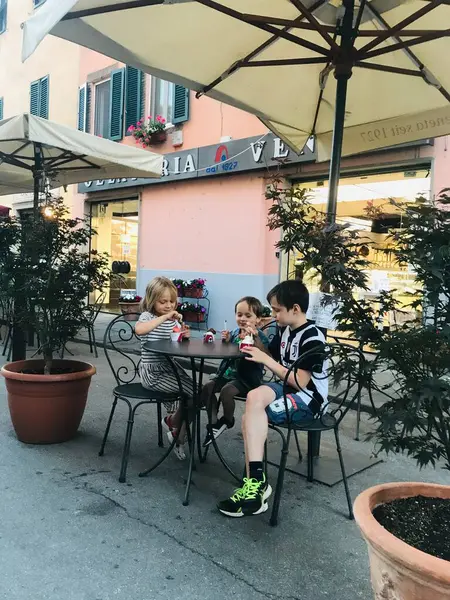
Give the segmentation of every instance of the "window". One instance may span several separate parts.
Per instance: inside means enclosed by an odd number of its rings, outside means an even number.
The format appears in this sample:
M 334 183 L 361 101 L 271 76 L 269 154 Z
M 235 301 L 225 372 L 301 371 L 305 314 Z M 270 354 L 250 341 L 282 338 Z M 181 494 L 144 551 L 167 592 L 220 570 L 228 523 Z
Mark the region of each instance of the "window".
M 49 75 L 42 78 L 31 83 L 30 90 L 30 114 L 43 118 L 48 119 L 49 113 Z
M 174 84 L 171 82 L 156 78 L 152 78 L 152 98 L 151 113 L 154 119 L 158 114 L 165 118 L 168 124 L 172 124 L 173 120 L 173 106 Z
M 0 0 L 0 34 L 5 32 L 6 31 L 7 19 L 7 0 Z
M 95 105 L 94 128 L 94 134 L 104 138 L 109 138 L 110 122 L 110 95 L 111 81 L 109 80 L 99 83 L 95 87 Z

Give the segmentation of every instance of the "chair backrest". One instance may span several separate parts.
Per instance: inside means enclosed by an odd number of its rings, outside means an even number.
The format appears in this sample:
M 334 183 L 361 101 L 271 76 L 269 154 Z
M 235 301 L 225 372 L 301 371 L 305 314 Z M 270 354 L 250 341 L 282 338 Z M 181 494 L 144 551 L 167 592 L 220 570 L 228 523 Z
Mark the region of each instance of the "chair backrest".
M 89 313 L 89 320 L 92 325 L 94 324 L 96 320 L 106 298 L 106 292 L 102 292 L 97 298 L 94 303 L 89 305 L 86 307 Z
M 288 371 L 284 380 L 283 390 L 287 414 L 289 414 L 287 407 L 288 380 L 292 373 L 302 394 L 313 398 L 313 391 L 301 386 L 297 378 L 299 370 L 311 371 L 316 382 L 326 379 L 328 383 L 328 401 L 323 404 L 317 417 L 323 421 L 327 414 L 336 418 L 338 425 L 360 396 L 362 387 L 366 359 L 361 351 L 355 347 L 344 343 L 332 344 L 326 343 L 323 347 L 311 350 L 301 355 L 293 364 Z
M 139 317 L 139 313 L 129 313 L 124 315 L 120 315 L 112 320 L 107 327 L 104 336 L 103 345 L 106 358 L 118 385 L 136 382 L 139 380 L 139 367 L 141 359 L 141 346 L 140 341 L 134 330 L 135 324 Z

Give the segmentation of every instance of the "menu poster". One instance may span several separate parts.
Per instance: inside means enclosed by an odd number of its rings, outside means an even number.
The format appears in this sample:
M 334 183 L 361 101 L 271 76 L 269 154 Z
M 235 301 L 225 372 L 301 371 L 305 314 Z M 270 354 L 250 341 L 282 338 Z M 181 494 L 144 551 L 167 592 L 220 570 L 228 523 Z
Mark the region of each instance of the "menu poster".
M 339 308 L 339 302 L 333 295 L 320 292 L 310 293 L 309 308 L 307 314 L 307 318 L 312 321 L 319 327 L 331 330 L 336 330 L 338 327 L 338 322 L 336 318 L 336 314 Z

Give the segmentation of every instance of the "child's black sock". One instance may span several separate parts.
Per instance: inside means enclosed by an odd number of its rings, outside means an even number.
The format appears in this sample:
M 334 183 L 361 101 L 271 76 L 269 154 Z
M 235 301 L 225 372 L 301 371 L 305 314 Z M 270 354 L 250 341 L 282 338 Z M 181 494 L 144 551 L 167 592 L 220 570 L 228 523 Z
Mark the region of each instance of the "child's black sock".
M 263 481 L 264 477 L 263 465 L 262 461 L 257 461 L 253 462 L 249 462 L 249 472 L 250 478 L 253 478 L 259 481 Z

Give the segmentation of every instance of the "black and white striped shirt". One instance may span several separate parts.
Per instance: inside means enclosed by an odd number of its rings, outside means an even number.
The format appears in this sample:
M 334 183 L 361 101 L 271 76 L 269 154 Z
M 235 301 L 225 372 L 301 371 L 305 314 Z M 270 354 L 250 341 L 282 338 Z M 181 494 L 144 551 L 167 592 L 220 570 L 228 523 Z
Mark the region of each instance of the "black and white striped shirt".
M 328 390 L 327 366 L 323 359 L 323 352 L 325 341 L 324 334 L 310 321 L 293 330 L 288 326 L 284 328 L 279 328 L 276 335 L 270 343 L 269 348 L 270 353 L 274 359 L 281 363 L 284 367 L 289 368 L 305 354 L 304 360 L 299 362 L 299 369 L 311 372 L 311 379 L 305 389 L 297 392 L 302 400 L 316 413 L 327 404 Z M 318 350 L 317 355 L 312 350 Z

